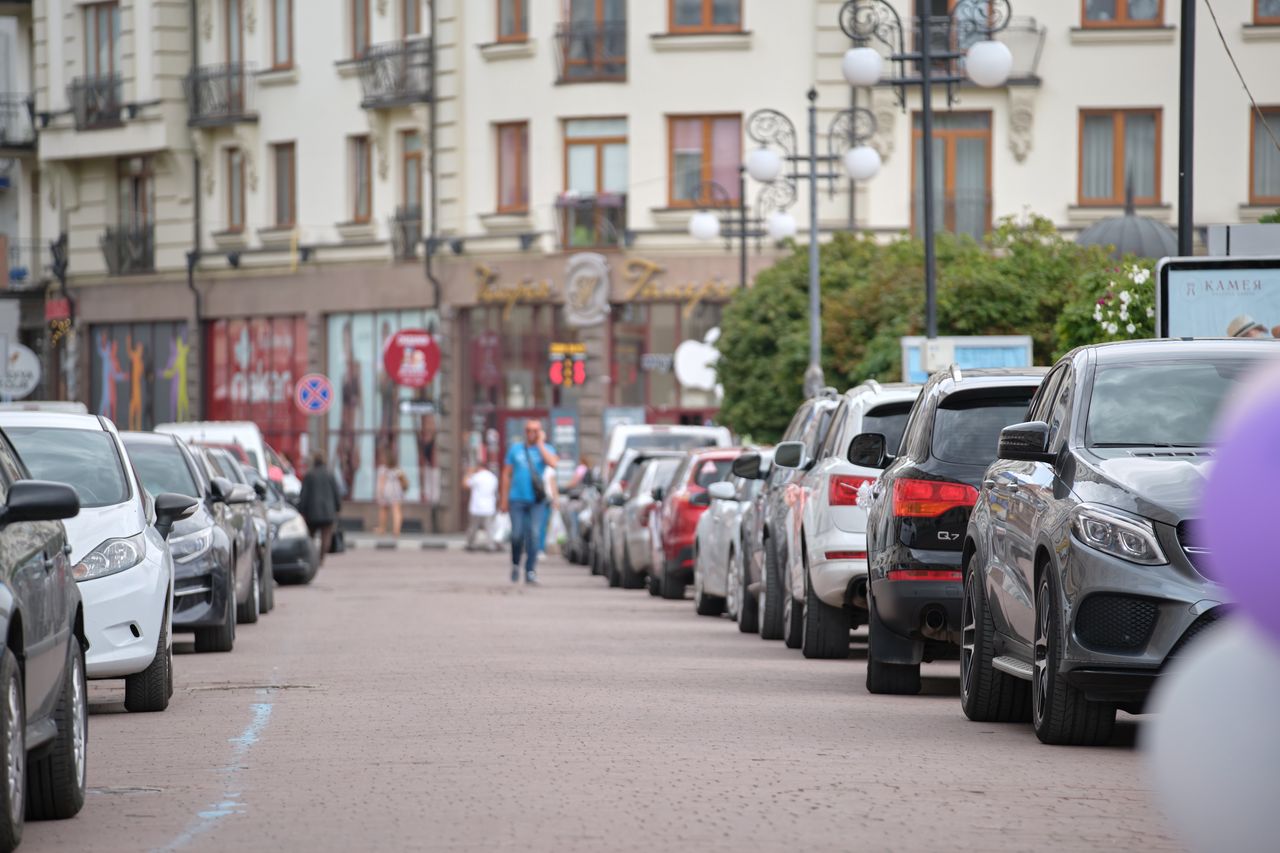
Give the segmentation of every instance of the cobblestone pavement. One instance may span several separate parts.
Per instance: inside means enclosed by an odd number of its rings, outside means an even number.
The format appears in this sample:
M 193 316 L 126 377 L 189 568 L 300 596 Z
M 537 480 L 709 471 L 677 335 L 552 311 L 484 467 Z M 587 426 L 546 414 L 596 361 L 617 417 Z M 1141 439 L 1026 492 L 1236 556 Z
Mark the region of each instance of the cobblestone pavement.
M 82 815 L 70 821 L 28 825 L 23 850 L 719 850 L 1148 850 L 1176 848 L 1148 799 L 1134 742 L 1138 725 L 1123 715 L 1113 746 L 1101 749 L 1050 748 L 1038 744 L 1029 726 L 969 723 L 960 713 L 955 663 L 927 665 L 924 696 L 872 697 L 864 691 L 865 646 L 857 638 L 849 661 L 807 661 L 781 644 L 739 634 L 727 620 L 695 617 L 692 605 L 613 588 L 554 557 L 544 565 L 541 587 L 512 586 L 502 557 L 446 551 L 359 551 L 332 558 L 310 588 L 279 587 L 276 612 L 241 630 L 233 654 L 194 655 L 188 641 L 179 645 L 174 702 L 165 714 L 126 715 L 114 681 L 91 685 L 89 797 Z

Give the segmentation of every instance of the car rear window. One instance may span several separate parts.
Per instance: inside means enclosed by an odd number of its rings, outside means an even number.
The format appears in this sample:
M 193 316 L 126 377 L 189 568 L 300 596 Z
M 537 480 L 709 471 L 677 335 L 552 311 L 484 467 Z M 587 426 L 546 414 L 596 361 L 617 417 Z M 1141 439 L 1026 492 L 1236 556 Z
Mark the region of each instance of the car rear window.
M 706 459 L 704 460 L 694 460 L 690 468 L 690 488 L 699 489 L 704 489 L 712 484 L 726 479 L 731 473 L 732 459 Z
M 862 433 L 878 433 L 885 436 L 886 446 L 890 452 L 895 452 L 900 446 L 907 419 L 914 402 L 904 402 L 878 406 L 872 409 L 863 417 Z
M 109 506 L 126 502 L 131 496 L 122 461 L 112 436 L 100 430 L 22 427 L 6 429 L 11 441 L 34 478 L 70 484 L 76 491 L 82 507 L 91 508 Z
M 175 445 L 168 443 L 142 442 L 134 443 L 126 442 L 126 449 L 144 488 L 153 496 L 168 492 L 192 496 L 200 494 L 181 450 Z
M 707 447 L 713 447 L 717 445 L 715 437 L 705 435 L 673 433 L 641 433 L 629 437 L 625 440 L 624 449 L 661 450 L 689 450 Z
M 964 395 L 952 395 L 940 404 L 935 416 L 932 438 L 932 456 L 942 461 L 986 467 L 996 459 L 1000 431 L 1005 427 L 1023 421 L 1034 389 L 1026 389 L 1019 396 L 979 397 Z

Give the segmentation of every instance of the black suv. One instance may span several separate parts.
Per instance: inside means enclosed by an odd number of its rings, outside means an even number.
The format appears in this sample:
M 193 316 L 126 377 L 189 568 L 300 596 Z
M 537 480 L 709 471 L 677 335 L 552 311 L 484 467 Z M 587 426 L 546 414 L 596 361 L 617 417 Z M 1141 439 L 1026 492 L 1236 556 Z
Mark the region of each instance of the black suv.
M 1255 340 L 1227 341 L 1134 341 L 1085 347 L 1065 355 L 1051 371 L 1023 422 L 1003 430 L 998 461 L 989 468 L 966 535 L 961 705 L 971 719 L 986 721 L 1032 720 L 1039 739 L 1050 744 L 1100 744 L 1109 741 L 1117 707 L 1137 713 L 1165 663 L 1221 614 L 1227 592 L 1204 574 L 1203 555 L 1190 540 L 1207 468 L 1212 463 L 1211 434 L 1221 402 L 1252 369 L 1280 357 L 1280 343 Z
M 920 662 L 954 657 L 961 635 L 960 617 L 962 590 L 961 562 L 964 533 L 986 469 L 995 458 L 1001 429 L 1025 419 L 1027 407 L 1047 369 L 1043 368 L 961 370 L 954 367 L 930 378 L 909 414 L 898 457 L 891 457 L 883 435 L 867 432 L 854 438 L 848 455 L 853 464 L 885 469 L 873 487 L 867 522 L 869 635 L 866 686 L 870 693 L 913 694 L 920 691 Z

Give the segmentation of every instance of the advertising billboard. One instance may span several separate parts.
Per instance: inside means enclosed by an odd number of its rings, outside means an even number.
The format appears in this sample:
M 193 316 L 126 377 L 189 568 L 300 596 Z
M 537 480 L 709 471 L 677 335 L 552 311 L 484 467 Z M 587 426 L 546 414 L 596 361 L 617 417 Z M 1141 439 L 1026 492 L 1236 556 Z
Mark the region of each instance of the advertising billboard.
M 1232 257 L 1228 258 L 1166 258 L 1157 266 L 1157 337 L 1280 337 L 1280 257 Z

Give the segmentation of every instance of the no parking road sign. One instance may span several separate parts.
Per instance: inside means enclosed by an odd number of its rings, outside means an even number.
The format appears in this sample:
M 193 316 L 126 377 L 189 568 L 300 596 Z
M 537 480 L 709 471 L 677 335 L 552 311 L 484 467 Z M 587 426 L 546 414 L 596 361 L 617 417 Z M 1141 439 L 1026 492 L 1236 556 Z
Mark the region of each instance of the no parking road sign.
M 317 416 L 325 414 L 329 409 L 333 400 L 333 387 L 331 381 L 324 374 L 305 374 L 298 382 L 295 389 L 295 404 L 304 414 Z

